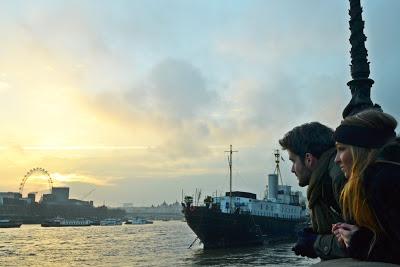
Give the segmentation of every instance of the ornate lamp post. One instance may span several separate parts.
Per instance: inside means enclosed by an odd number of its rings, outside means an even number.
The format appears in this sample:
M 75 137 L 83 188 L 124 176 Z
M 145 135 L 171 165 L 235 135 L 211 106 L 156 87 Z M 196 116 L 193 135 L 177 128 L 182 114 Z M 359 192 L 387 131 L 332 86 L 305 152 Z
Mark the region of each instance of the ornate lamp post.
M 345 108 L 342 114 L 343 118 L 357 113 L 368 108 L 375 108 L 381 110 L 380 106 L 372 103 L 370 96 L 371 88 L 374 82 L 369 76 L 370 72 L 369 63 L 367 59 L 367 50 L 365 47 L 365 42 L 367 38 L 364 34 L 363 30 L 364 28 L 364 22 L 362 19 L 362 9 L 360 4 L 360 0 L 350 0 L 350 8 L 349 12 L 350 18 L 349 22 L 351 34 L 350 38 L 351 48 L 351 72 L 352 80 L 347 83 L 351 91 L 352 97 L 349 103 Z

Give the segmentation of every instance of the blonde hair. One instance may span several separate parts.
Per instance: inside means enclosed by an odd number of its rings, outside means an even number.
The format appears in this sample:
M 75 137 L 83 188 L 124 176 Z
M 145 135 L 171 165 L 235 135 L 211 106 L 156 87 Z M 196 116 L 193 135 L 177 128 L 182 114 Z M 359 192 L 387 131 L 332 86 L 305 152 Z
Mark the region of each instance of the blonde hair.
M 363 175 L 366 168 L 376 159 L 377 149 L 372 149 L 350 146 L 350 150 L 353 160 L 353 165 L 351 169 L 350 177 L 343 189 L 340 200 L 344 218 L 348 220 L 354 220 L 357 225 L 366 227 L 376 232 L 380 231 L 380 229 L 373 212 L 366 201 L 366 197 L 363 185 Z
M 369 165 L 374 162 L 378 153 L 379 149 L 365 148 L 350 145 L 350 149 L 353 160 L 350 176 L 341 194 L 340 201 L 344 218 L 348 220 L 352 220 L 359 226 L 366 227 L 374 232 L 375 237 L 378 232 L 385 231 L 379 225 L 374 212 L 369 205 L 367 201 L 363 184 L 364 172 Z M 358 126 L 379 129 L 389 129 L 394 131 L 397 125 L 397 121 L 390 115 L 376 110 L 367 110 L 352 116 L 350 116 L 344 119 L 341 124 L 344 125 Z

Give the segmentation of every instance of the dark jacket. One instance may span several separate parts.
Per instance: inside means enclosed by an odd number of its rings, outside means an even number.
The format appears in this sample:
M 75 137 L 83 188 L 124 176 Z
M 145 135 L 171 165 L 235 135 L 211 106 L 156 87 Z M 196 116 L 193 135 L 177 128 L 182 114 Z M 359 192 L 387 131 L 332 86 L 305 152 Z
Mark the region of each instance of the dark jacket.
M 367 199 L 367 202 L 374 213 L 379 225 L 385 231 L 375 234 L 367 228 L 362 228 L 352 236 L 348 250 L 351 257 L 363 260 L 378 261 L 400 264 L 400 162 L 400 143 L 392 143 L 383 148 L 376 162 L 368 167 L 364 175 L 363 182 L 364 191 Z
M 334 161 L 336 153 L 335 147 L 320 155 L 317 167 L 312 174 L 307 192 L 307 196 L 309 203 L 309 207 L 311 214 L 311 221 L 313 230 L 318 234 L 316 241 L 314 243 L 314 249 L 317 255 L 322 259 L 332 259 L 348 256 L 344 248 L 337 240 L 331 232 L 331 228 L 333 223 L 343 222 L 339 202 L 341 192 L 346 181 L 345 177 L 343 173 Z

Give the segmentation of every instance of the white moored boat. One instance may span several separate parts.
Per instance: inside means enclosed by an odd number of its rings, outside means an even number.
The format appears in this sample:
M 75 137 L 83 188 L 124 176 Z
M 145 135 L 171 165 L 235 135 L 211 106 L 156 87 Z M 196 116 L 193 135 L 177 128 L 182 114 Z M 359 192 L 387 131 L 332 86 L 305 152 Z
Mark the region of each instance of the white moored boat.
M 104 219 L 100 221 L 100 225 L 103 226 L 109 226 L 118 225 L 122 225 L 122 221 L 120 219 L 110 218 L 106 218 L 108 219 Z
M 46 221 L 41 224 L 42 227 L 72 227 L 89 226 L 92 224 L 91 220 L 86 219 L 82 218 L 72 219 L 65 219 L 60 217 L 56 217 L 56 218 L 46 220 Z

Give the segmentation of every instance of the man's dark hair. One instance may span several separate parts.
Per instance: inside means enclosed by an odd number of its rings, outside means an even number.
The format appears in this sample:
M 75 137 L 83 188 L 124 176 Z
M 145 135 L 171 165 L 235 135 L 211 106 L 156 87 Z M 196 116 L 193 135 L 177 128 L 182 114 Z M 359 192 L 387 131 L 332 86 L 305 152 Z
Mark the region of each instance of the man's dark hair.
M 330 128 L 318 122 L 311 122 L 296 127 L 284 135 L 284 137 L 278 141 L 283 149 L 287 149 L 304 159 L 305 153 L 311 153 L 314 157 L 319 158 L 324 152 L 333 147 L 334 147 L 335 143 L 333 136 L 334 131 Z

